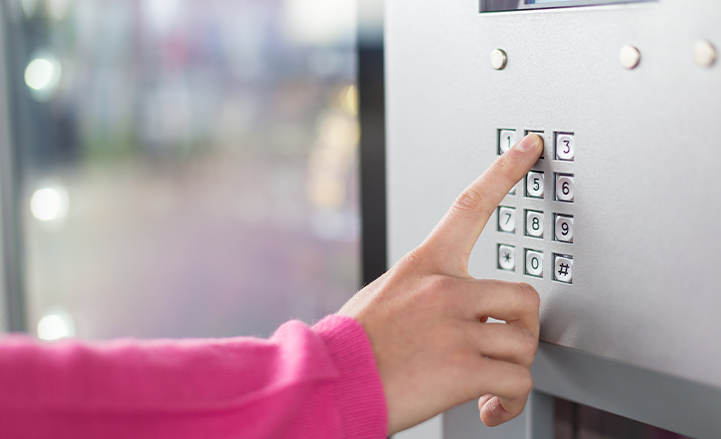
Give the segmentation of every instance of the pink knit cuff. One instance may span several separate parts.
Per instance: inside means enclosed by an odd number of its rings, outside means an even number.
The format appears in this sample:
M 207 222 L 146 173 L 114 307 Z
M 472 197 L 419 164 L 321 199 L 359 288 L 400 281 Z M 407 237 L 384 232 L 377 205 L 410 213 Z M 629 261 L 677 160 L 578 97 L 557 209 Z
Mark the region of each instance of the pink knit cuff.
M 346 316 L 330 315 L 312 327 L 324 340 L 329 353 L 341 376 L 337 381 L 335 392 L 338 409 L 348 438 L 379 439 L 387 437 L 388 422 L 386 401 L 383 387 L 369 339 L 363 328 L 356 320 Z

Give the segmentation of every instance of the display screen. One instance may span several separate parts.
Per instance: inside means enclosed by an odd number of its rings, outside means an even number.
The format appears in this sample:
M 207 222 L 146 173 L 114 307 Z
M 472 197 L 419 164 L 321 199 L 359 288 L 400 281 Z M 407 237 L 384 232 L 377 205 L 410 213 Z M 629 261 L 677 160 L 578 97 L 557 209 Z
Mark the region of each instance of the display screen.
M 555 8 L 566 7 L 601 5 L 644 2 L 657 0 L 481 0 L 480 12 L 485 12 L 508 11 L 530 9 Z

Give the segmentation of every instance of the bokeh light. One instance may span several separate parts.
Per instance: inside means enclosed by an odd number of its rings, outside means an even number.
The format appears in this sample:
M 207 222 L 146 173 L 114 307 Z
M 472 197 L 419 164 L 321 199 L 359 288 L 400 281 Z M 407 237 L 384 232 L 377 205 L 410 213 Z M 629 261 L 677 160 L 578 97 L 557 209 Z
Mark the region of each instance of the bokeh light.
M 43 340 L 55 340 L 63 338 L 70 337 L 75 335 L 75 326 L 72 318 L 63 312 L 54 312 L 46 315 L 38 322 L 37 329 L 38 337 Z
M 59 187 L 46 187 L 37 190 L 31 197 L 30 204 L 31 211 L 34 217 L 39 220 L 45 222 L 63 219 L 67 214 L 69 206 L 69 201 L 67 191 Z

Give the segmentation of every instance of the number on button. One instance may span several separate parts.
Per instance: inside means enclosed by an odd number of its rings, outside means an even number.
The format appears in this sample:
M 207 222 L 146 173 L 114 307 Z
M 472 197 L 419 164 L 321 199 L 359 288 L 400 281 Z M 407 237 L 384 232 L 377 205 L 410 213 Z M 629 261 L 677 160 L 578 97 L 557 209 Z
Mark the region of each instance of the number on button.
M 499 245 L 498 250 L 498 267 L 503 270 L 514 271 L 515 269 L 515 248 L 511 246 L 503 245 Z
M 575 143 L 573 134 L 563 133 L 557 133 L 556 140 L 556 159 L 564 161 L 574 161 L 575 151 Z
M 526 250 L 525 266 L 526 274 L 532 276 L 539 277 L 543 277 L 543 253 L 538 251 L 532 250 Z
M 555 237 L 556 241 L 564 242 L 569 243 L 573 243 L 573 217 L 561 215 L 556 215 L 555 224 Z
M 573 175 L 569 175 L 557 174 L 556 179 L 556 198 L 558 201 L 569 202 L 573 202 L 574 198 L 574 179 Z
M 527 176 L 526 187 L 526 192 L 528 197 L 537 198 L 544 198 L 544 174 L 541 172 L 535 172 L 531 171 Z
M 499 207 L 498 214 L 498 230 L 504 232 L 511 233 L 515 233 L 516 228 L 515 209 L 508 207 Z
M 543 225 L 543 213 L 541 212 L 527 210 L 526 213 L 526 235 L 539 238 L 543 237 L 544 230 Z
M 516 142 L 516 134 L 515 130 L 502 129 L 501 131 L 500 129 L 498 155 L 502 154 L 509 150 Z

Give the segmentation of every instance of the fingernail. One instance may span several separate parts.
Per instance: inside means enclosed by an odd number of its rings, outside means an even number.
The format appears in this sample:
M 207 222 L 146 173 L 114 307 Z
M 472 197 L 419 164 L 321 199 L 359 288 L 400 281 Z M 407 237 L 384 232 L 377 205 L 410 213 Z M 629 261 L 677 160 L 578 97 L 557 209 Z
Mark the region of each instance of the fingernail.
M 529 152 L 533 151 L 540 145 L 542 145 L 542 139 L 536 134 L 531 133 L 524 137 L 521 141 L 517 146 L 520 149 L 525 152 Z

